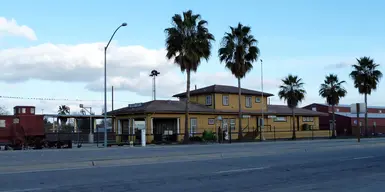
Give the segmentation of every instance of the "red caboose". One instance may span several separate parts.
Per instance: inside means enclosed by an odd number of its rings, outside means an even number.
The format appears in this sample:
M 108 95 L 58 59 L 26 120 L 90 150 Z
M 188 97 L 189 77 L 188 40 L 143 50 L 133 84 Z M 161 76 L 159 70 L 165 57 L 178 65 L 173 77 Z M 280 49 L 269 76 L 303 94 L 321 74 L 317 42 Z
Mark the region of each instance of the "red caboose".
M 45 138 L 44 123 L 44 115 L 35 115 L 35 106 L 14 106 L 14 115 L 6 115 L 0 116 L 0 143 L 15 146 L 19 146 L 31 143 L 40 142 Z

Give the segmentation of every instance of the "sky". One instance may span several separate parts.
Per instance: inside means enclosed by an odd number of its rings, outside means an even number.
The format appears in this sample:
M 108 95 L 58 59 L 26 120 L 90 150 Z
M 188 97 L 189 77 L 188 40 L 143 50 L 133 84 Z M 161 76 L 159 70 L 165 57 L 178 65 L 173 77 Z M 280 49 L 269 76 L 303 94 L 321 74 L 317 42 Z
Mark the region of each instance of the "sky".
M 326 102 L 318 94 L 318 90 L 326 75 L 332 73 L 348 83 L 344 85 L 349 94 L 340 101 L 344 104 L 363 102 L 363 98 L 354 87 L 349 75 L 356 58 L 370 55 L 380 66 L 380 70 L 384 71 L 385 59 L 385 26 L 383 21 L 385 14 L 382 9 L 385 5 L 385 1 L 333 0 L 272 0 L 268 1 L 254 0 L 244 0 L 234 4 L 231 0 L 193 1 L 167 0 L 116 1 L 86 0 L 80 1 L 76 0 L 56 1 L 41 0 L 31 1 L 14 0 L 1 2 L 0 11 L 0 65 L 3 75 L 0 76 L 0 104 L 10 111 L 17 105 L 35 105 L 37 113 L 57 113 L 58 105 L 69 105 L 72 113 L 79 112 L 79 103 L 89 107 L 99 115 L 102 111 L 104 95 L 103 90 L 103 50 L 114 30 L 124 21 L 128 24 L 118 31 L 108 49 L 107 58 L 108 109 L 112 107 L 110 87 L 114 85 L 114 109 L 124 107 L 131 103 L 145 102 L 152 99 L 150 71 L 156 69 L 161 73 L 157 78 L 157 99 L 172 99 L 173 94 L 186 91 L 186 77 L 176 65 L 166 59 L 164 29 L 171 26 L 171 17 L 190 9 L 208 21 L 208 29 L 216 38 L 209 61 L 203 61 L 197 72 L 192 75 L 191 87 L 202 87 L 216 84 L 237 86 L 237 81 L 227 69 L 219 61 L 217 51 L 224 33 L 229 31 L 229 26 L 236 26 L 238 22 L 250 26 L 261 50 L 260 59 L 263 59 L 263 73 L 264 91 L 277 95 L 281 79 L 289 74 L 298 75 L 304 81 L 307 94 L 301 105 Z M 257 90 L 261 90 L 261 62 L 254 62 L 254 68 L 242 81 L 242 87 Z M 369 105 L 385 105 L 383 98 L 385 82 L 380 82 L 379 88 L 368 97 Z M 270 98 L 272 104 L 285 104 L 276 95 Z M 4 98 L 4 96 L 17 98 Z

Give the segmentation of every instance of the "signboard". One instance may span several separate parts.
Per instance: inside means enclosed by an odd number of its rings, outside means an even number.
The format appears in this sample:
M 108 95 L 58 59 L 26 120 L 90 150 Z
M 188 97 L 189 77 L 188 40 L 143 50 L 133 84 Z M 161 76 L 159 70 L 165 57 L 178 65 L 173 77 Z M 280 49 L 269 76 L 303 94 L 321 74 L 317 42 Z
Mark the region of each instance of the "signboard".
M 134 124 L 134 128 L 137 129 L 141 129 L 139 130 L 144 129 L 145 129 L 145 121 L 135 121 Z
M 350 111 L 351 113 L 356 114 L 357 112 L 357 107 L 356 103 L 352 104 L 350 106 Z M 359 103 L 359 112 L 357 113 L 365 113 L 365 112 L 366 106 L 365 108 L 365 103 Z

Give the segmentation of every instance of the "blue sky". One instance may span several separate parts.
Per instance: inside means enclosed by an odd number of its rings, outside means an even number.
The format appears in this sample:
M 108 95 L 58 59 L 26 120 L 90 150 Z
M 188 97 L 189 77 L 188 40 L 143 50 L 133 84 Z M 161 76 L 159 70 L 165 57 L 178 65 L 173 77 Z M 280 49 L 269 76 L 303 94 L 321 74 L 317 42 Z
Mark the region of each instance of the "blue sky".
M 298 75 L 304 80 L 308 94 L 304 104 L 323 101 L 318 95 L 317 90 L 325 75 L 329 73 L 337 73 L 341 80 L 346 80 L 349 94 L 342 102 L 348 104 L 362 100 L 353 87 L 348 75 L 356 57 L 367 56 L 373 57 L 377 63 L 385 64 L 385 26 L 383 22 L 385 15 L 381 8 L 385 7 L 385 1 L 364 1 L 298 0 L 289 1 L 281 0 L 260 1 L 245 0 L 235 4 L 231 1 L 205 1 L 201 0 L 191 1 L 156 0 L 128 1 L 77 1 L 73 0 L 61 1 L 13 1 L 2 2 L 0 16 L 8 20 L 13 19 L 20 25 L 26 25 L 36 33 L 37 41 L 29 40 L 20 36 L 8 35 L 3 30 L 0 34 L 0 62 L 9 62 L 14 65 L 27 63 L 38 72 L 48 72 L 47 67 L 37 70 L 40 66 L 31 62 L 36 55 L 49 57 L 53 67 L 63 62 L 58 57 L 53 57 L 42 48 L 35 48 L 45 44 L 67 46 L 54 54 L 58 55 L 66 50 L 66 58 L 76 58 L 76 67 L 67 63 L 65 69 L 73 67 L 76 72 L 71 78 L 71 73 L 66 73 L 66 77 L 59 79 L 47 77 L 43 81 L 40 74 L 29 75 L 30 71 L 25 66 L 13 71 L 24 71 L 20 81 L 11 81 L 3 79 L 0 84 L 0 89 L 7 90 L 3 95 L 26 97 L 39 97 L 93 100 L 103 100 L 103 93 L 96 88 L 87 90 L 87 78 L 77 81 L 77 76 L 87 76 L 87 65 L 82 66 L 83 53 L 89 64 L 101 62 L 102 53 L 95 57 L 83 49 L 97 50 L 93 43 L 105 43 L 118 25 L 123 22 L 127 22 L 128 26 L 120 30 L 115 37 L 110 58 L 118 65 L 125 65 L 127 73 L 115 75 L 124 77 L 127 85 L 123 85 L 115 92 L 115 108 L 125 106 L 130 102 L 146 101 L 151 98 L 150 81 L 138 84 L 143 81 L 131 82 L 139 72 L 144 72 L 148 68 L 138 69 L 140 63 L 152 61 L 156 69 L 159 59 L 164 59 L 159 55 L 164 47 L 164 29 L 170 25 L 173 14 L 191 9 L 209 22 L 209 29 L 216 39 L 209 62 L 203 62 L 193 83 L 200 87 L 214 83 L 236 85 L 236 81 L 219 62 L 217 56 L 217 49 L 224 32 L 239 22 L 251 26 L 253 35 L 258 39 L 261 57 L 264 61 L 264 79 L 268 82 L 264 91 L 276 94 L 278 80 L 290 73 Z M 185 78 L 173 64 L 162 64 L 160 68 L 167 77 L 159 78 L 158 85 L 162 91 L 159 98 L 167 98 L 166 93 L 172 94 L 185 89 L 183 82 Z M 3 99 L 2 104 L 9 108 L 16 104 L 31 104 L 47 111 L 55 111 L 58 104 L 78 105 L 78 102 L 45 102 L 26 100 Z M 259 63 L 255 63 L 255 68 L 242 83 L 248 88 L 260 89 L 260 72 Z M 378 91 L 368 98 L 371 105 L 385 105 L 381 98 L 382 83 Z M 8 58 L 3 51 L 13 49 L 13 53 L 25 59 Z M 113 57 L 113 51 L 120 49 L 115 55 L 123 53 L 130 46 L 130 57 L 122 55 Z M 146 50 L 148 54 L 144 55 L 131 46 L 140 46 Z M 99 109 L 102 103 L 89 101 L 87 104 Z M 88 45 L 86 48 L 73 49 L 80 44 Z M 24 47 L 34 51 L 26 56 Z M 180 83 L 174 86 L 165 84 L 176 81 Z M 149 60 L 156 51 L 156 61 Z M 147 87 L 136 92 L 133 87 Z M 272 102 L 283 103 L 275 97 Z M 102 75 L 102 67 L 99 74 L 96 72 L 92 74 Z M 219 76 L 213 79 L 212 73 Z M 145 57 L 146 61 L 138 62 Z

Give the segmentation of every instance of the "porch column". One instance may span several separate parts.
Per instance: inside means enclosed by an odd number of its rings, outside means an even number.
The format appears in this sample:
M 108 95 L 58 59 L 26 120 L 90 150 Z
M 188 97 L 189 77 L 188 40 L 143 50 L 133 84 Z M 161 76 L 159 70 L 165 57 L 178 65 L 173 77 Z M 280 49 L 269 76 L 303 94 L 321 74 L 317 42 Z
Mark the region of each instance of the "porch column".
M 77 123 L 77 119 L 75 117 L 74 120 L 74 132 L 77 133 L 79 132 Z
M 145 118 L 145 124 L 143 128 L 141 130 L 141 146 L 144 147 L 146 146 L 146 137 L 147 123 L 147 118 Z
M 177 118 L 177 134 L 181 133 L 180 132 L 180 118 Z
M 117 127 L 116 130 L 117 128 L 116 133 L 117 133 L 116 136 L 116 142 L 118 143 L 122 141 L 121 135 L 122 133 L 121 120 L 117 118 L 114 120 L 116 121 L 115 126 Z
M 151 128 L 150 133 L 153 134 L 153 118 L 151 118 L 151 122 L 150 120 L 151 124 L 150 126 Z

